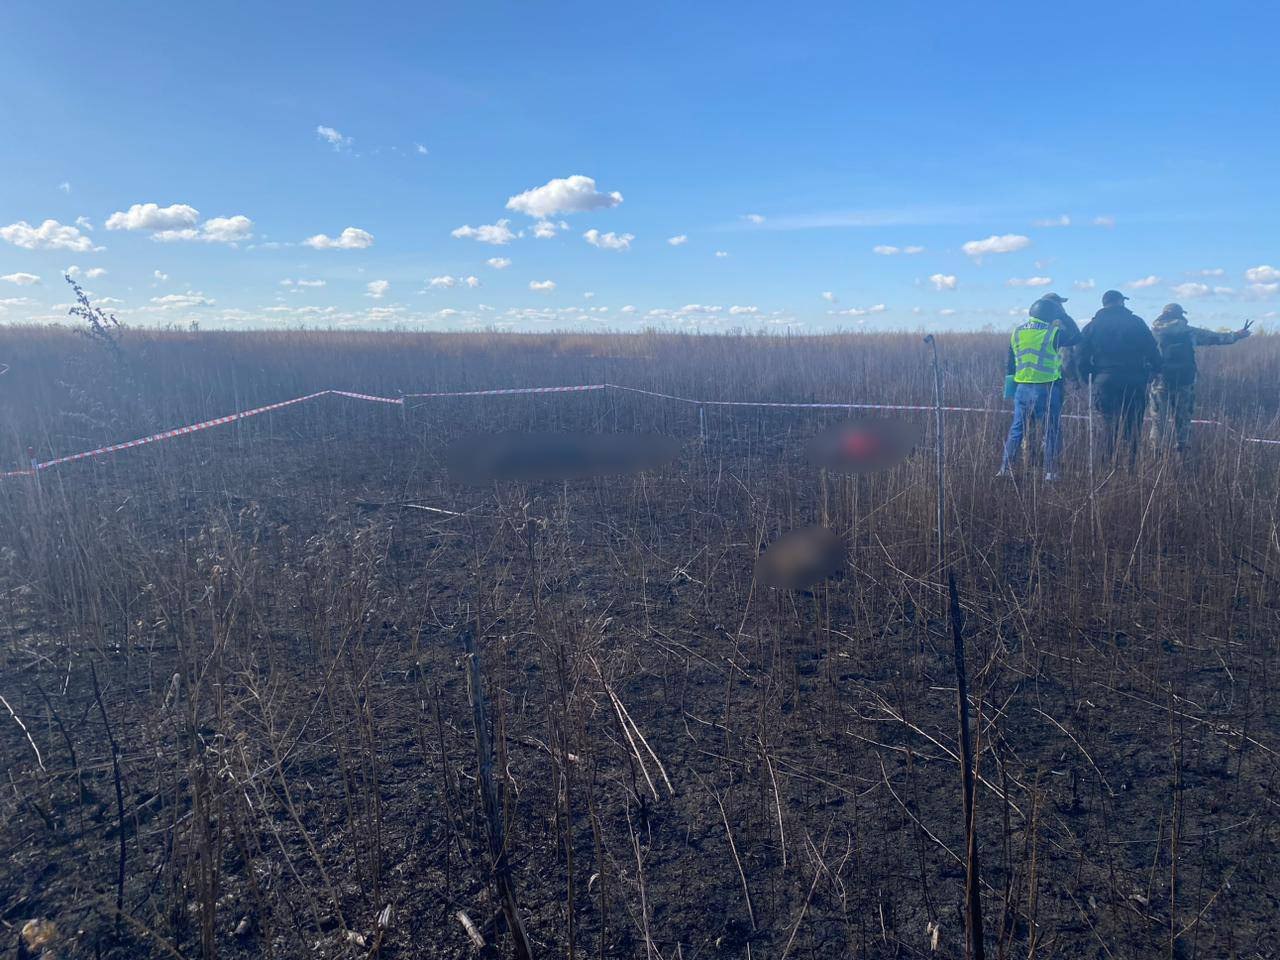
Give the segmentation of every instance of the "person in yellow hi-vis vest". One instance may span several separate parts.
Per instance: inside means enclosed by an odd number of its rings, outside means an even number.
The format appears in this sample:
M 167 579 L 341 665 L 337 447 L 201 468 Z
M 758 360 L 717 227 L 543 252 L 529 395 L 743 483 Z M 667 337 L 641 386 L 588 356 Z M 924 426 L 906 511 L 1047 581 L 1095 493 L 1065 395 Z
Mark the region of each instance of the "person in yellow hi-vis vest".
M 1067 299 L 1050 292 L 1031 306 L 1028 319 L 1014 330 L 1010 339 L 1010 360 L 1012 368 L 1014 410 L 1012 423 L 1005 443 L 999 477 L 1009 477 L 1017 461 L 1028 425 L 1033 419 L 1044 422 L 1044 465 L 1046 481 L 1058 481 L 1057 463 L 1061 444 L 1060 419 L 1064 396 L 1062 348 L 1069 347 L 1079 339 L 1079 329 L 1062 305 Z

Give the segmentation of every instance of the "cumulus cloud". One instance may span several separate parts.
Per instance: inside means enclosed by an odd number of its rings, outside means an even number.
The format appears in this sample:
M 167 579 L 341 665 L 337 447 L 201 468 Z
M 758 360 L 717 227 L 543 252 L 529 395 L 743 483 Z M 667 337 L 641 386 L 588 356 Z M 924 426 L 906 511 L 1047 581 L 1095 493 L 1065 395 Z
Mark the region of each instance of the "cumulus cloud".
M 296 289 L 301 288 L 322 288 L 326 286 L 326 281 L 322 279 L 285 279 L 279 282 L 283 286 Z M 159 275 L 165 279 L 168 279 L 162 275 Z
M 482 285 L 478 277 L 471 275 L 463 278 L 463 283 L 469 288 L 477 288 Z
M 595 179 L 581 175 L 573 175 L 566 178 L 553 179 L 543 186 L 530 189 L 507 200 L 506 208 L 539 219 L 545 219 L 557 214 L 583 212 L 616 207 L 624 201 L 620 192 L 603 193 L 597 190 Z
M 1032 225 L 1038 228 L 1045 228 L 1066 227 L 1071 225 L 1072 221 L 1069 215 L 1064 214 L 1058 217 L 1034 220 Z
M 672 246 L 678 246 L 686 244 L 688 240 L 688 236 L 683 234 L 669 237 L 666 242 Z
M 868 315 L 885 312 L 887 308 L 883 303 L 864 308 L 854 307 L 833 311 L 829 311 L 830 315 L 837 316 L 863 317 Z
M 754 305 L 734 305 L 729 308 L 729 314 L 734 316 L 751 315 L 755 315 L 760 312 L 758 307 Z
M 826 291 L 821 294 L 823 299 L 830 303 L 834 303 L 838 301 L 838 298 L 834 292 Z
M 619 313 L 630 314 L 634 314 L 637 309 L 634 305 L 628 304 L 621 307 Z
M 207 298 L 202 293 L 189 291 L 185 294 L 172 294 L 151 298 L 151 303 L 156 305 L 160 309 L 186 308 L 212 305 L 217 301 Z
M 346 227 L 338 237 L 334 238 L 324 234 L 318 234 L 304 240 L 303 244 L 317 250 L 336 249 L 350 250 L 355 249 L 366 249 L 372 246 L 375 238 L 365 230 L 353 227 Z
M 965 254 L 977 260 L 989 255 L 1010 253 L 1022 250 L 1031 245 L 1031 239 L 1023 235 L 1011 234 L 994 235 L 982 240 L 968 241 L 962 245 L 962 249 Z
M 958 285 L 958 278 L 954 275 L 946 275 L 939 273 L 935 273 L 928 278 L 937 291 L 955 290 Z
M 1245 277 L 1251 283 L 1271 283 L 1280 282 L 1280 269 L 1267 265 L 1260 265 L 1255 267 L 1250 268 L 1245 271 Z
M 34 274 L 22 272 L 17 272 L 6 275 L 0 276 L 0 281 L 5 281 L 20 286 L 30 286 L 40 283 L 40 277 Z
M 1126 285 L 1130 288 L 1137 289 L 1149 288 L 1160 284 L 1161 278 L 1155 275 L 1148 275 L 1147 277 L 1131 281 Z
M 489 259 L 485 262 L 492 268 L 496 270 L 503 270 L 509 267 L 512 261 L 508 258 L 500 257 L 494 257 Z
M 94 228 L 90 219 L 85 216 L 77 216 L 75 223 L 79 228 L 88 232 L 92 232 Z
M 163 208 L 155 203 L 135 203 L 126 211 L 118 211 L 110 215 L 106 221 L 106 229 L 111 230 L 161 230 L 178 229 L 192 226 L 197 222 L 199 214 L 196 209 L 186 204 L 173 204 Z
M 457 278 L 450 275 L 445 275 L 432 278 L 428 281 L 429 287 L 439 289 L 448 289 L 457 286 L 458 282 Z
M 907 255 L 915 255 L 925 252 L 926 247 L 917 245 L 909 245 L 901 247 L 881 244 L 883 245 L 877 245 L 872 248 L 873 253 L 884 256 Z
M 252 235 L 253 221 L 242 214 L 227 218 L 212 218 L 205 221 L 198 229 L 193 227 L 178 229 L 161 230 L 152 234 L 152 239 L 159 242 L 196 241 L 200 242 L 232 244 L 250 239 Z
M 466 238 L 493 245 L 507 245 L 515 238 L 515 234 L 509 229 L 510 220 L 502 219 L 493 224 L 476 227 L 465 225 L 452 231 L 451 235 L 456 238 Z
M 1096 286 L 1096 281 L 1092 278 L 1074 281 L 1073 285 L 1075 289 L 1083 291 L 1093 290 Z
M 1175 285 L 1171 288 L 1175 295 L 1182 299 L 1194 299 L 1211 294 L 1211 288 L 1206 284 L 1199 282 L 1187 282 L 1181 284 Z
M 1247 287 L 1247 291 L 1251 296 L 1259 298 L 1265 298 L 1273 296 L 1280 292 L 1280 282 L 1270 282 L 1266 283 L 1252 283 Z
M 37 227 L 25 221 L 20 221 L 0 228 L 0 239 L 24 249 L 63 249 L 75 252 L 87 252 L 94 249 L 91 239 L 83 235 L 77 227 L 62 224 L 52 219 L 47 219 Z
M 729 253 L 725 251 L 721 250 L 717 250 L 713 255 L 717 258 L 725 258 L 729 257 Z
M 366 296 L 375 299 L 380 299 L 384 297 L 389 289 L 390 285 L 389 281 L 384 279 L 380 280 L 371 281 L 366 284 Z
M 529 285 L 529 289 L 534 292 L 539 292 L 548 293 L 553 292 L 556 288 L 556 282 L 549 280 L 542 281 L 530 281 Z
M 108 271 L 104 268 L 91 268 L 85 272 L 77 265 L 70 265 L 63 271 L 65 275 L 76 278 L 82 275 L 86 278 L 91 279 L 97 279 L 107 275 Z
M 1041 276 L 1035 276 L 1024 278 L 1011 278 L 1007 281 L 1007 285 L 1013 287 L 1036 287 L 1047 286 L 1052 283 L 1052 278 Z
M 754 213 L 743 214 L 743 219 L 757 225 L 764 223 L 766 219 L 764 216 Z
M 602 234 L 594 228 L 584 232 L 583 237 L 587 243 L 602 249 L 620 251 L 629 250 L 635 234 L 618 234 L 611 232 Z
M 429 150 L 423 145 L 419 143 L 415 143 L 415 151 L 418 155 L 425 156 L 429 154 Z
M 1200 276 L 1211 277 L 1220 277 L 1225 275 L 1225 270 L 1221 268 L 1210 268 L 1208 269 L 1203 269 L 1197 272 Z
M 943 308 L 937 311 L 939 316 L 948 317 L 956 314 L 958 312 L 953 308 Z
M 161 282 L 169 280 L 169 275 L 157 269 L 153 271 L 153 276 L 155 280 Z
M 66 194 L 70 194 L 72 190 L 72 184 L 68 181 L 63 181 L 58 185 L 58 189 Z
M 353 142 L 351 138 L 343 135 L 333 127 L 322 125 L 316 126 L 316 134 L 319 139 L 331 145 L 336 150 L 341 150 L 350 146 Z

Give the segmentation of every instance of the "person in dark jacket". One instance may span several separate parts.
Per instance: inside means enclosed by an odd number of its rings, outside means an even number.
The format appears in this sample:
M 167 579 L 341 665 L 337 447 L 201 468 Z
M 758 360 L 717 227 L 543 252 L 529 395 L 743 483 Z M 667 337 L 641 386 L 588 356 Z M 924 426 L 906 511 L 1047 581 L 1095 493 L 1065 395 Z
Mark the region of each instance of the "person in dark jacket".
M 1188 444 L 1195 403 L 1195 382 L 1197 377 L 1196 346 L 1228 345 L 1248 337 L 1252 321 L 1247 321 L 1240 330 L 1232 332 L 1217 332 L 1189 325 L 1185 309 L 1177 303 L 1169 303 L 1153 323 L 1153 331 L 1162 359 L 1162 372 L 1151 384 L 1151 397 L 1154 413 L 1151 435 L 1152 441 L 1158 450 L 1163 448 L 1168 439 L 1171 420 L 1178 452 L 1183 452 Z
M 1108 457 L 1115 457 L 1117 442 L 1122 434 L 1128 447 L 1130 467 L 1135 463 L 1146 408 L 1148 382 L 1162 367 L 1162 359 L 1154 336 L 1143 320 L 1123 305 L 1128 298 L 1118 291 L 1110 290 L 1103 295 L 1103 306 L 1084 329 L 1075 353 L 1080 376 L 1092 380 L 1094 405 L 1104 420 L 1104 449 Z

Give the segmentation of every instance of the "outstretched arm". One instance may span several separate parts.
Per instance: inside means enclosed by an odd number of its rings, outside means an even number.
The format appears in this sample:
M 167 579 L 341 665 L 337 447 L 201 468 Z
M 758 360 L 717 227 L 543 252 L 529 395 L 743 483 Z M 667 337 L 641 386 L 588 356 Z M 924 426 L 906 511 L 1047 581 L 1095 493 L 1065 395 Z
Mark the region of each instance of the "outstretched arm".
M 1219 332 L 1191 326 L 1190 331 L 1196 346 L 1230 345 L 1250 336 L 1252 321 L 1246 321 L 1245 325 L 1239 331 L 1227 332 Z

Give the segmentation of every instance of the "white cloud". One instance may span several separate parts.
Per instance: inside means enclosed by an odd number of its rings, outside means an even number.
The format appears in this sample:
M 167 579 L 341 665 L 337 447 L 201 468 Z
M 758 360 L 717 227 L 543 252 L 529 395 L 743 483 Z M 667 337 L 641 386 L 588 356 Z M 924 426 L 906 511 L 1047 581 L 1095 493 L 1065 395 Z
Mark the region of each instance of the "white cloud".
M 303 244 L 317 250 L 332 249 L 365 249 L 371 247 L 374 242 L 374 237 L 369 233 L 361 229 L 347 226 L 337 238 L 332 238 L 324 234 L 319 234 L 304 240 Z
M 34 274 L 22 272 L 17 272 L 11 274 L 0 276 L 0 281 L 6 281 L 21 286 L 30 286 L 40 283 L 40 277 Z
M 1075 289 L 1083 291 L 1093 290 L 1096 286 L 1096 281 L 1092 278 L 1082 280 L 1078 280 L 1073 283 Z
M 469 288 L 477 288 L 482 285 L 478 277 L 471 275 L 463 279 L 463 283 Z
M 68 181 L 63 181 L 58 185 L 58 189 L 66 194 L 70 194 L 72 190 L 72 184 Z
M 186 294 L 172 294 L 151 298 L 151 303 L 156 304 L 158 309 L 184 308 L 213 305 L 215 301 L 205 297 L 202 293 L 190 291 Z
M 26 249 L 63 249 L 75 252 L 86 252 L 94 249 L 92 242 L 88 237 L 82 235 L 77 227 L 62 224 L 52 219 L 46 219 L 39 227 L 33 226 L 25 221 L 20 221 L 0 228 L 0 238 L 16 246 Z
M 1188 282 L 1173 286 L 1171 289 L 1180 299 L 1193 299 L 1209 295 L 1212 289 L 1207 285 L 1199 282 Z
M 551 221 L 543 220 L 536 223 L 532 229 L 533 236 L 538 239 L 546 239 L 553 238 L 557 233 L 557 225 Z
M 108 271 L 104 268 L 91 268 L 84 272 L 78 265 L 70 265 L 62 272 L 66 275 L 75 278 L 82 275 L 89 279 L 97 279 L 107 275 Z
M 615 207 L 623 202 L 622 194 L 615 191 L 607 194 L 597 190 L 595 180 L 584 175 L 574 175 L 569 177 L 553 179 L 543 186 L 530 189 L 509 199 L 506 205 L 508 209 L 541 219 L 561 213 L 584 212 Z
M 1235 293 L 1234 288 L 1225 286 L 1215 286 L 1213 289 L 1213 293 L 1217 295 L 1230 295 Z
M 332 127 L 323 125 L 316 126 L 317 137 L 333 146 L 335 150 L 340 150 L 350 146 L 353 142 L 351 138 L 343 135 L 337 130 Z
M 1255 297 L 1262 298 L 1272 297 L 1280 291 L 1280 282 L 1272 282 L 1268 283 L 1253 283 L 1249 285 L 1247 289 L 1249 294 Z
M 492 268 L 496 270 L 503 270 L 509 267 L 512 261 L 508 258 L 500 257 L 494 257 L 489 259 L 485 262 Z
M 107 230 L 172 230 L 194 226 L 198 219 L 199 213 L 195 208 L 185 204 L 173 204 L 163 208 L 154 203 L 133 204 L 127 211 L 117 211 L 107 218 L 106 225 Z
M 626 314 L 631 314 L 635 313 L 637 309 L 634 305 L 629 304 L 622 307 L 619 312 Z
M 717 250 L 714 254 L 715 257 L 720 258 L 725 258 L 729 257 L 729 253 L 725 251 L 721 250 Z
M 322 279 L 301 279 L 293 280 L 287 279 L 281 281 L 282 285 L 289 286 L 295 286 L 299 288 L 321 288 L 325 287 L 327 282 Z
M 82 229 L 88 232 L 92 232 L 94 228 L 90 219 L 85 216 L 78 216 L 76 219 L 75 224 Z
M 425 156 L 429 154 L 429 150 L 423 145 L 419 143 L 415 143 L 415 152 L 419 155 Z
M 1106 228 L 1111 228 L 1115 226 L 1116 222 L 1115 217 L 1107 215 L 1102 215 L 1094 218 L 1093 225 Z
M 1127 284 L 1128 288 L 1139 289 L 1149 288 L 1160 284 L 1161 278 L 1155 275 L 1148 275 L 1147 277 L 1132 281 Z
M 169 278 L 168 274 L 164 273 L 157 269 L 153 271 L 153 275 L 154 279 L 160 282 L 167 281 Z
M 467 238 L 474 239 L 479 242 L 495 245 L 505 245 L 515 239 L 515 235 L 509 228 L 510 220 L 502 219 L 493 224 L 476 227 L 465 225 L 452 231 L 451 235 L 456 238 Z
M 1072 222 L 1070 216 L 1065 214 L 1055 218 L 1039 219 L 1033 221 L 1033 226 L 1040 228 L 1044 228 L 1065 227 L 1070 226 Z
M 678 235 L 668 238 L 666 242 L 672 246 L 678 246 L 686 244 L 688 240 L 687 235 Z
M 1027 236 L 1013 234 L 993 235 L 983 240 L 970 241 L 963 244 L 962 249 L 965 254 L 975 259 L 980 259 L 985 256 L 1015 252 L 1030 246 L 1031 240 Z
M 384 279 L 380 280 L 371 281 L 366 284 L 366 296 L 375 299 L 380 299 L 385 296 L 390 286 L 390 282 Z
M 1208 269 L 1203 269 L 1197 272 L 1200 276 L 1211 277 L 1220 277 L 1225 275 L 1225 270 L 1221 268 L 1210 268 Z
M 764 223 L 766 219 L 763 215 L 752 213 L 744 214 L 742 218 L 756 225 Z
M 611 232 L 602 234 L 594 228 L 584 232 L 583 237 L 587 243 L 602 249 L 621 251 L 629 250 L 635 234 L 618 234 Z
M 1035 276 L 1026 278 L 1012 278 L 1007 281 L 1007 285 L 1013 287 L 1036 287 L 1047 286 L 1052 283 L 1052 278 L 1041 276 Z
M 1255 267 L 1250 268 L 1245 271 L 1245 277 L 1251 283 L 1271 283 L 1280 282 L 1280 269 L 1267 265 L 1260 265 Z
M 954 275 L 946 275 L 938 273 L 929 277 L 929 280 L 934 286 L 937 291 L 954 290 L 958 287 L 958 278 Z
M 866 308 L 853 307 L 841 310 L 829 311 L 830 315 L 837 316 L 863 317 L 872 314 L 885 312 L 887 308 L 885 304 L 876 304 Z
M 450 275 L 444 275 L 430 279 L 428 282 L 429 287 L 439 289 L 449 289 L 458 285 L 458 279 Z
M 826 291 L 821 294 L 823 299 L 830 303 L 834 303 L 838 301 L 838 297 L 832 291 Z
M 872 248 L 873 253 L 884 256 L 905 255 L 915 255 L 925 252 L 926 247 L 918 245 L 910 245 L 902 247 L 891 245 L 877 245 Z
M 595 293 L 591 291 L 583 292 L 584 299 L 592 299 L 595 297 Z
M 760 312 L 758 307 L 753 305 L 747 306 L 734 305 L 729 308 L 729 314 L 734 316 L 749 315 L 755 315 Z
M 957 311 L 953 308 L 943 308 L 937 311 L 939 316 L 948 317 L 956 314 Z
M 244 215 L 237 215 L 229 218 L 212 218 L 205 221 L 198 229 L 192 228 L 161 230 L 152 234 L 152 239 L 159 242 L 196 241 L 200 242 L 233 244 L 250 239 L 252 235 L 253 221 Z
M 530 281 L 529 288 L 531 291 L 548 293 L 553 292 L 556 288 L 555 282 L 550 280 L 542 281 Z

